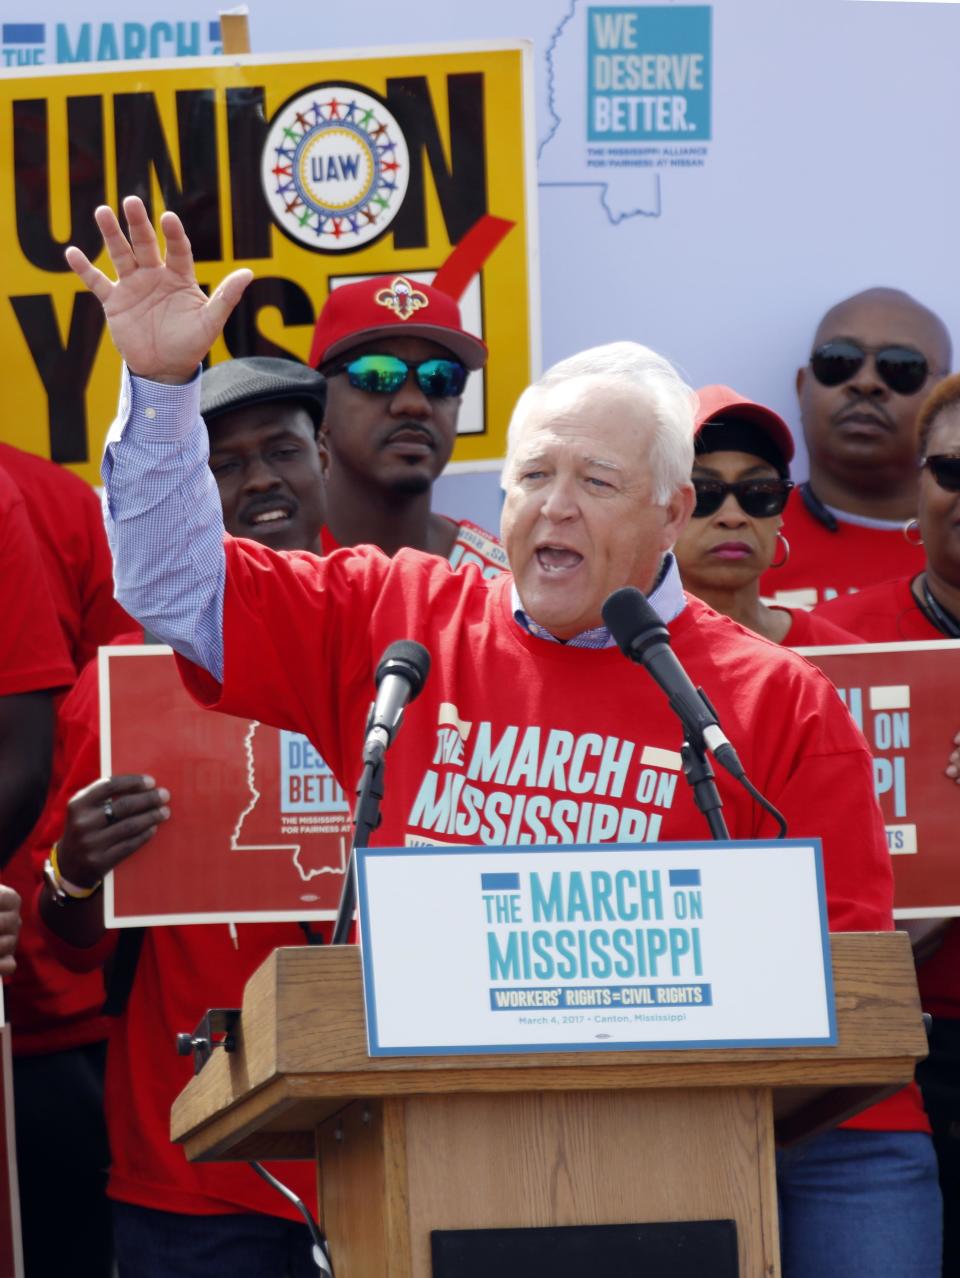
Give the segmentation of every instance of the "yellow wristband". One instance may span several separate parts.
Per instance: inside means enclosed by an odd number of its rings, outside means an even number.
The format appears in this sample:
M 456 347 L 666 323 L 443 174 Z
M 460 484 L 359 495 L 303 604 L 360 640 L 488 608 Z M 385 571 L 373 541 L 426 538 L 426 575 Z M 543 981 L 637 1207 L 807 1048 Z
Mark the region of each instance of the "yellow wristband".
M 49 858 L 55 877 L 62 891 L 68 896 L 75 899 L 85 899 L 95 894 L 102 887 L 102 880 L 98 880 L 92 887 L 84 888 L 74 884 L 64 878 L 59 866 L 58 855 L 58 845 L 54 844 L 50 849 Z

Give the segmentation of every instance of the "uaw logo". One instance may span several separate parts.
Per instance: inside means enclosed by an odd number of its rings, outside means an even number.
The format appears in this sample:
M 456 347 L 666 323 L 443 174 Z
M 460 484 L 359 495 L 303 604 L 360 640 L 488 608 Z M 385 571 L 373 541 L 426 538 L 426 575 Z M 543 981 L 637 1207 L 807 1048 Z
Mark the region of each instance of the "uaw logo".
M 404 277 L 397 277 L 392 282 L 391 287 L 379 290 L 374 299 L 377 304 L 393 311 L 400 320 L 406 320 L 412 317 L 421 309 L 430 305 L 427 296 Z
M 267 204 L 276 223 L 289 237 L 318 252 L 349 252 L 382 236 L 400 210 L 410 177 L 407 145 L 396 120 L 379 99 L 351 85 L 325 84 L 312 87 L 290 100 L 273 116 L 262 151 L 261 176 Z

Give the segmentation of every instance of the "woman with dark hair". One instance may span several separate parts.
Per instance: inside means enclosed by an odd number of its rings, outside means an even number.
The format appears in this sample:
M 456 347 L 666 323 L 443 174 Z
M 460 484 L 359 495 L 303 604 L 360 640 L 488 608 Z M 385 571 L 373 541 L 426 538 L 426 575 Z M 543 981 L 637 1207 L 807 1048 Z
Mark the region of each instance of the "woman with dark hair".
M 783 1278 L 861 1278 L 880 1273 L 905 1278 L 940 1278 L 940 1197 L 929 1126 L 915 1083 L 835 1128 L 777 1153 Z M 789 464 L 795 450 L 789 429 L 777 414 L 721 385 L 700 389 L 693 477 L 697 500 L 694 515 L 674 549 L 685 587 L 713 607 L 773 642 L 797 646 L 861 643 L 843 621 L 763 603 L 759 594 L 759 575 L 790 553 L 780 530 L 781 514 L 790 495 Z
M 789 558 L 789 545 L 781 532 L 782 514 L 793 487 L 788 468 L 794 453 L 794 442 L 786 423 L 772 410 L 748 400 L 728 387 L 714 384 L 698 391 L 697 433 L 692 477 L 697 496 L 693 517 L 674 549 L 685 588 L 715 609 L 775 643 L 803 646 L 851 643 L 855 639 L 836 625 L 814 618 L 805 610 L 765 604 L 760 598 L 759 578 L 768 568 L 781 566 Z
M 917 517 L 905 528 L 905 535 L 922 543 L 925 553 L 925 569 L 916 575 L 884 583 L 821 605 L 816 614 L 849 630 L 868 642 L 892 642 L 904 640 L 960 639 L 960 374 L 942 380 L 922 405 L 917 421 L 917 449 L 920 474 Z M 923 1008 L 933 1016 L 929 1058 L 917 1069 L 940 1163 L 940 1180 L 944 1198 L 944 1275 L 960 1273 L 960 922 L 954 921 L 918 948 L 931 954 L 917 966 Z M 944 734 L 945 753 L 953 746 L 945 772 L 943 803 L 953 803 L 960 826 L 960 796 L 952 785 L 960 776 L 960 734 L 950 737 L 960 722 L 960 697 L 954 684 L 952 717 Z

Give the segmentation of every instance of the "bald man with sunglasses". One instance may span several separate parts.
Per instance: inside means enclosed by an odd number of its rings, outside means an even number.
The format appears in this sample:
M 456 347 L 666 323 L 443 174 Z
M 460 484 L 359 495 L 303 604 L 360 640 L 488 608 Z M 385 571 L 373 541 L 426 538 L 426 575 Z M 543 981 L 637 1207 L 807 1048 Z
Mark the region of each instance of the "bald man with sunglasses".
M 498 575 L 506 566 L 506 557 L 496 537 L 468 521 L 455 521 L 432 511 L 432 487 L 450 459 L 456 438 L 461 398 L 470 374 L 482 370 L 488 356 L 484 343 L 464 329 L 456 300 L 431 286 L 395 273 L 334 287 L 317 321 L 309 362 L 326 377 L 328 398 L 322 432 L 331 460 L 327 486 L 328 518 L 323 534 L 324 552 L 360 543 L 376 545 L 391 557 L 404 546 L 440 555 L 455 565 L 477 562 L 486 576 Z
M 762 578 L 761 591 L 781 604 L 807 607 L 891 578 L 920 572 L 924 558 L 912 528 L 904 529 L 916 512 L 915 422 L 923 398 L 950 369 L 952 354 L 949 334 L 940 318 L 906 293 L 891 288 L 872 288 L 842 301 L 828 311 L 817 328 L 809 361 L 797 373 L 797 388 L 811 474 L 788 505 L 783 530 L 791 549 L 789 562 Z

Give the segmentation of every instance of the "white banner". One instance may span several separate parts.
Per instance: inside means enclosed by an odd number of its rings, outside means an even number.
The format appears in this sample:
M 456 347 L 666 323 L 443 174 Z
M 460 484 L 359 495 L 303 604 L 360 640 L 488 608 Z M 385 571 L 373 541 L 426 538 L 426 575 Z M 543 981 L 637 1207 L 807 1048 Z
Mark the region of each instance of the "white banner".
M 501 849 L 371 848 L 358 852 L 358 890 L 369 1051 L 373 1056 L 639 1048 L 745 1047 L 830 1044 L 836 1040 L 821 853 L 818 841 L 788 840 L 769 844 L 744 842 Z

